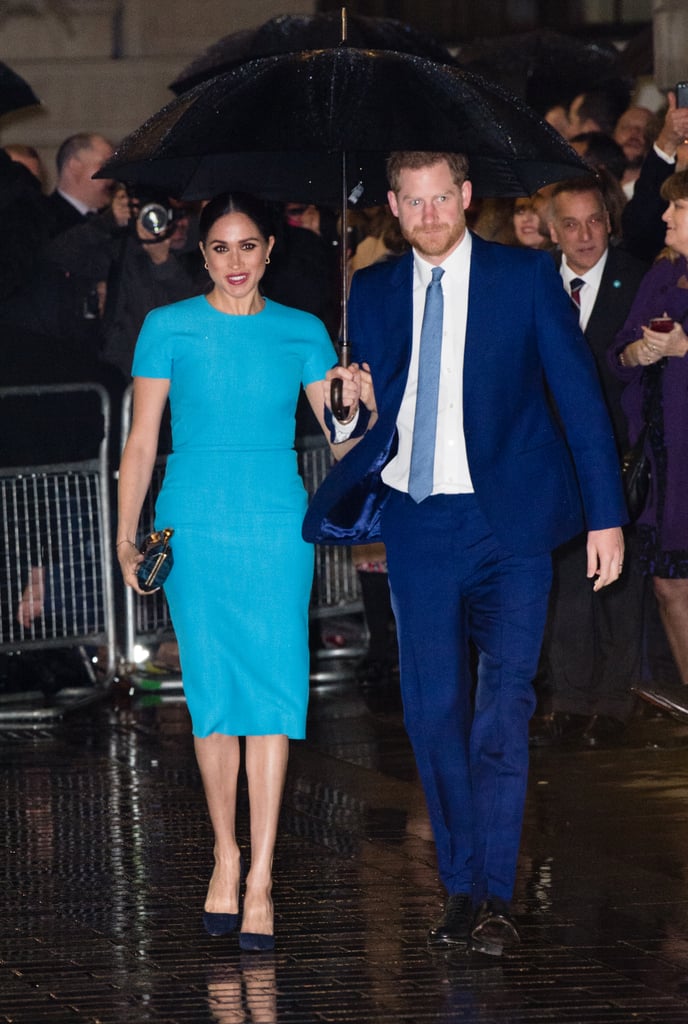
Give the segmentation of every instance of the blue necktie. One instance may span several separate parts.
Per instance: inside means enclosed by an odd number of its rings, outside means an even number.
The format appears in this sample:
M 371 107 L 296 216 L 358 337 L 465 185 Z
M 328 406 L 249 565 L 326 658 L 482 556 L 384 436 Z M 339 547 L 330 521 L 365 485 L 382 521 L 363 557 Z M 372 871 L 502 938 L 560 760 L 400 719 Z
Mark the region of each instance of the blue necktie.
M 441 281 L 444 271 L 440 266 L 432 269 L 432 279 L 427 288 L 420 340 L 417 396 L 414 423 L 408 491 L 414 501 L 420 502 L 432 493 L 433 483 L 434 459 L 441 358 L 443 313 L 443 295 Z

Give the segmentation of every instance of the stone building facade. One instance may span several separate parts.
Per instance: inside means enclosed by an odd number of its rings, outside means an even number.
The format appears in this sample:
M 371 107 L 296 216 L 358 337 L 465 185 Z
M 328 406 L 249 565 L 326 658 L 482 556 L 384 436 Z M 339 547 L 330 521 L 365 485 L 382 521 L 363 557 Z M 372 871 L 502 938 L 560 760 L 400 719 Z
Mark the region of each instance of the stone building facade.
M 214 41 L 231 32 L 256 25 L 280 13 L 312 13 L 315 5 L 307 0 L 105 0 L 0 0 L 0 59 L 24 77 L 42 101 L 41 106 L 5 116 L 0 123 L 0 144 L 23 143 L 37 147 L 52 181 L 54 153 L 62 140 L 77 131 L 97 131 L 116 142 L 174 96 L 167 86 L 188 63 Z

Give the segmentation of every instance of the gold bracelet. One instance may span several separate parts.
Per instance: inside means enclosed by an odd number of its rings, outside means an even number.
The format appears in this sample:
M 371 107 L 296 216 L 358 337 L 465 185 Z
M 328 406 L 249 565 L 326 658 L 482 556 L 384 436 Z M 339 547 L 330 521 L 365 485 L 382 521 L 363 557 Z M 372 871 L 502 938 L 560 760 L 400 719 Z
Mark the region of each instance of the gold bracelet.
M 127 543 L 133 546 L 138 549 L 136 543 L 126 538 L 121 540 L 116 543 L 116 550 L 122 543 Z

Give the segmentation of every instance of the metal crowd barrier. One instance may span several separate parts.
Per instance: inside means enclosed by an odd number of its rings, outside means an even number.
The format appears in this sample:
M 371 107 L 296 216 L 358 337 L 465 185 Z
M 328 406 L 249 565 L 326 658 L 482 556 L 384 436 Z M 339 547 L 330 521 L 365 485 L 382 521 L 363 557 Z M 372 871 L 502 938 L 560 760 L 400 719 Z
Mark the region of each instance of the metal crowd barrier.
M 137 669 L 140 659 L 136 648 L 148 649 L 165 641 L 173 641 L 175 637 L 164 593 L 161 589 L 143 597 L 124 585 L 118 575 L 122 587 L 124 611 L 123 648 L 122 653 L 127 672 L 145 689 L 151 688 L 161 692 L 177 692 L 181 684 L 179 673 L 174 671 L 158 672 L 150 685 L 143 682 L 146 673 Z M 156 461 L 149 490 L 144 501 L 136 540 L 138 544 L 154 529 L 155 504 L 164 477 L 166 458 L 161 455 Z M 123 450 L 131 425 L 133 390 L 131 386 L 125 392 L 122 408 L 120 449 Z
M 312 666 L 311 679 L 322 680 L 341 673 L 324 670 L 320 662 L 325 661 L 341 663 L 362 656 L 366 650 L 362 627 L 342 628 L 342 620 L 354 615 L 362 619 L 362 605 L 356 573 L 349 548 L 316 546 L 314 581 L 310 607 L 311 628 L 315 635 L 311 645 L 314 659 L 318 664 Z M 124 659 L 131 667 L 135 664 L 137 647 L 144 648 L 175 637 L 162 591 L 143 597 L 125 587 Z M 298 465 L 307 491 L 311 496 L 332 466 L 332 456 L 326 438 L 310 437 L 301 440 L 297 446 Z M 156 461 L 152 482 L 141 514 L 139 541 L 153 529 L 155 502 L 164 477 L 165 460 L 163 456 Z M 122 414 L 122 446 L 128 434 L 131 420 L 132 392 L 130 388 L 125 395 Z M 162 691 L 172 691 L 179 686 L 179 675 L 174 673 L 161 673 L 154 685 Z
M 110 403 L 107 393 L 98 383 L 0 388 L 1 443 L 0 506 L 2 525 L 0 556 L 0 727 L 6 724 L 33 724 L 60 718 L 66 711 L 103 696 L 115 674 L 116 641 L 111 536 L 111 510 L 108 481 L 108 441 L 110 430 Z M 49 678 L 38 670 L 57 653 L 74 658 L 84 685 L 60 686 L 60 673 Z M 40 464 L 25 464 L 29 451 L 39 452 Z M 30 679 L 34 688 L 23 686 Z M 45 652 L 36 660 L 35 652 Z

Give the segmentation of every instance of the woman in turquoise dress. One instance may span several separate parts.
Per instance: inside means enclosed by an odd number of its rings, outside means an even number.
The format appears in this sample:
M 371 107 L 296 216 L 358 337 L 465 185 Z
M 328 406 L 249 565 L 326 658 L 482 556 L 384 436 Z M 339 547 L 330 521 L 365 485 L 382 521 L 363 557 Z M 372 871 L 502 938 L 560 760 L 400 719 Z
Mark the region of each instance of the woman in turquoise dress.
M 125 582 L 137 591 L 136 568 L 141 559 L 136 543 L 139 516 L 152 474 L 162 413 L 169 395 L 174 445 L 156 507 L 156 528 L 173 527 L 174 567 L 164 586 L 179 645 L 185 695 L 192 720 L 195 748 L 215 836 L 215 864 L 204 909 L 204 926 L 213 936 L 231 933 L 238 925 L 241 866 L 235 826 L 240 735 L 244 737 L 250 808 L 251 861 L 246 881 L 240 939 L 242 949 L 273 949 L 272 862 L 290 739 L 304 737 L 309 683 L 308 608 L 313 572 L 313 549 L 300 538 L 306 498 L 294 451 L 294 413 L 302 385 L 323 430 L 324 376 L 336 359 L 327 331 L 315 316 L 264 299 L 258 288 L 274 243 L 263 203 L 242 193 L 214 198 L 203 210 L 200 226 L 201 247 L 213 286 L 209 293 L 152 311 L 143 325 L 134 355 L 134 413 L 120 469 L 117 551 Z M 345 399 L 356 412 L 359 390 L 355 369 L 342 372 Z

